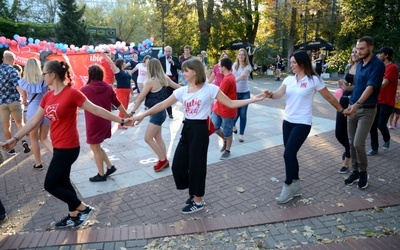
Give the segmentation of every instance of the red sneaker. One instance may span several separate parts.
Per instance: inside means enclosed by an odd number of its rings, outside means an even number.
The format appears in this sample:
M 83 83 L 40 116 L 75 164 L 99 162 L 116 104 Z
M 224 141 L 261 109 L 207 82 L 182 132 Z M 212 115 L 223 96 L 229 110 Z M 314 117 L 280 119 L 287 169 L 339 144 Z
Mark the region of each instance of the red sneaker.
M 168 168 L 169 166 L 169 162 L 166 158 L 164 161 L 160 161 L 160 159 L 154 167 L 154 171 L 157 172 L 158 172 L 164 169 L 164 168 Z

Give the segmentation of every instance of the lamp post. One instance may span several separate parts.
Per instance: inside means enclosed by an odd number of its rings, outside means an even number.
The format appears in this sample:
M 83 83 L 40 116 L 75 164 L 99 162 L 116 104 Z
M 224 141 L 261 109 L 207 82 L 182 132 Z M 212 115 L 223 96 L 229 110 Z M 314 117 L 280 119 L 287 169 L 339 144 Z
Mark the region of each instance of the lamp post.
M 164 41 L 165 25 L 164 21 L 165 17 L 165 10 L 168 5 L 169 4 L 165 2 L 160 0 L 158 0 L 156 1 L 157 7 L 161 9 L 161 31 L 162 49 L 163 53 L 164 51 L 164 45 L 165 47 Z

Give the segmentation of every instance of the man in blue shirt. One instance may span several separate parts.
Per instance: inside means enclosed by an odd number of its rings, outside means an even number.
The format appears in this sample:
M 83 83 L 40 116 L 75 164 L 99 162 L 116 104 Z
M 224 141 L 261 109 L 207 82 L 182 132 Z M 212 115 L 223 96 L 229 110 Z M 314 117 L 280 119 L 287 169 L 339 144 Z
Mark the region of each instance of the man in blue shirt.
M 353 172 L 345 181 L 345 185 L 351 185 L 358 180 L 358 187 L 364 190 L 368 185 L 368 177 L 367 170 L 368 162 L 365 144 L 368 135 L 374 120 L 377 110 L 378 97 L 385 71 L 385 66 L 383 62 L 375 56 L 373 56 L 374 43 L 371 37 L 362 37 L 357 41 L 356 48 L 361 59 L 357 66 L 354 82 L 354 89 L 350 98 L 350 105 L 346 111 L 348 115 L 348 134 L 350 146 L 351 161 Z

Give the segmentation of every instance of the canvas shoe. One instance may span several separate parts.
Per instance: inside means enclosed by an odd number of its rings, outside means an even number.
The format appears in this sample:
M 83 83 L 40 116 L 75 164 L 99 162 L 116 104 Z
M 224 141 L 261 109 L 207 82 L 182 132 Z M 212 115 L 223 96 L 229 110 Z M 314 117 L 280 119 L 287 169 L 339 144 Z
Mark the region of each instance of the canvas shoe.
M 222 147 L 220 150 L 221 153 L 225 151 L 226 149 L 226 142 L 225 139 Z
M 8 154 L 8 155 L 12 156 L 16 155 L 16 153 L 15 149 L 12 149 L 7 152 Z
M 110 168 L 107 168 L 107 170 L 105 174 L 104 173 L 104 177 L 107 177 L 112 174 L 117 170 L 113 164 Z
M 342 166 L 339 170 L 338 172 L 342 174 L 346 174 L 348 171 L 348 167 L 344 166 Z
M 220 160 L 225 160 L 229 158 L 230 156 L 230 151 L 226 150 L 225 151 L 222 155 L 221 154 Z
M 390 140 L 386 142 L 384 142 L 383 147 L 384 151 L 385 150 L 389 149 L 390 145 Z
M 29 148 L 29 146 L 26 140 L 22 140 L 22 145 L 24 149 L 24 153 L 28 153 L 32 150 Z
M 91 177 L 90 176 L 89 181 L 94 182 L 100 182 L 107 181 L 107 177 L 106 176 L 102 176 L 99 174 L 95 175 L 97 176 Z
M 369 156 L 377 155 L 378 154 L 378 150 L 369 150 L 367 153 L 368 157 Z

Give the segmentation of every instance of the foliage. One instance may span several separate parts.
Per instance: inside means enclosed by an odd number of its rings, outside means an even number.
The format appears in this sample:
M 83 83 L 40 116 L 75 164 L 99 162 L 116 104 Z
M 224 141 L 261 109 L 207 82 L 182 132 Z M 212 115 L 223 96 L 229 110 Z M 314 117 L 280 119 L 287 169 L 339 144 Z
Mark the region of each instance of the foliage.
M 59 11 L 58 13 L 60 20 L 57 25 L 56 29 L 56 33 L 58 42 L 66 44 L 71 44 L 79 46 L 83 45 L 88 44 L 89 40 L 89 34 L 85 22 L 82 18 L 86 7 L 82 7 L 79 11 L 77 4 L 75 0 L 59 0 Z
M 16 34 L 23 34 L 23 36 L 28 37 L 36 38 L 42 40 L 50 40 L 55 37 L 55 33 L 54 24 L 42 24 L 29 22 L 17 23 L 10 20 L 7 20 L 1 17 L 0 18 L 0 33 L 4 36 L 8 38 L 12 38 Z
M 9 0 L 0 0 L 0 17 L 2 17 L 6 19 L 11 19 L 9 10 L 8 1 Z
M 21 0 L 22 7 L 26 12 L 23 17 L 22 15 L 20 19 L 20 20 L 25 21 L 31 21 L 41 23 L 55 23 L 58 6 L 58 0 L 34 0 L 36 1 L 28 0 Z

